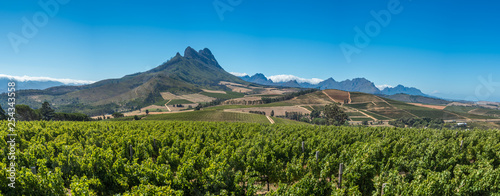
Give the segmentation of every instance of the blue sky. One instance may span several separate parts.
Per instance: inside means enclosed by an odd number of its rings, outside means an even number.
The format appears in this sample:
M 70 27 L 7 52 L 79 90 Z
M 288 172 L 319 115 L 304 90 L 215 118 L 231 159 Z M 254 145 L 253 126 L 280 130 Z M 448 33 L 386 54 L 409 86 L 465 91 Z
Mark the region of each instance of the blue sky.
M 0 1 L 0 62 L 1 74 L 21 76 L 25 75 L 95 81 L 110 78 L 116 78 L 153 68 L 190 46 L 196 49 L 210 48 L 226 71 L 252 74 L 260 72 L 268 76 L 283 74 L 294 75 L 303 78 L 333 78 L 339 81 L 363 76 L 378 85 L 403 85 L 416 87 L 431 95 L 457 99 L 500 101 L 500 48 L 499 3 L 483 0 L 474 1 L 390 0 L 373 1 L 365 0 L 302 1 L 240 0 L 168 1 L 138 0 L 112 1 L 43 0 L 39 2 L 57 3 L 57 11 L 51 5 L 48 12 L 36 1 Z M 364 42 L 362 47 L 357 47 L 354 40 L 357 36 L 356 27 L 369 37 L 369 43 Z M 347 59 L 341 48 L 341 42 L 356 47 L 359 53 L 352 53 Z M 370 12 L 390 13 L 390 21 L 383 17 L 383 26 Z M 37 32 L 22 33 L 26 23 L 23 18 L 36 27 Z M 232 11 L 218 12 L 214 3 Z M 16 43 L 12 41 L 13 34 L 21 37 Z

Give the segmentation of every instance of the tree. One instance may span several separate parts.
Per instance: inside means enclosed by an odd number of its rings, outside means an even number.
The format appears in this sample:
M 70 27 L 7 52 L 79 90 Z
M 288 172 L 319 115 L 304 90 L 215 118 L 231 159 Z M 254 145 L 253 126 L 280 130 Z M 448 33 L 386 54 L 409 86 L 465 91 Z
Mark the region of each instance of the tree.
M 311 119 L 318 118 L 320 117 L 321 113 L 321 111 L 319 110 L 313 110 L 310 115 Z
M 53 120 L 55 114 L 54 110 L 50 107 L 50 105 L 46 100 L 42 105 L 41 110 L 40 108 L 40 113 L 42 117 L 42 120 L 48 121 Z
M 2 108 L 0 104 L 0 120 L 6 120 L 7 118 L 7 117 L 5 112 Z
M 274 117 L 274 110 L 272 110 L 270 114 L 270 116 Z
M 146 110 L 146 115 L 148 115 L 149 114 L 149 110 Z
M 344 112 L 342 108 L 341 109 L 337 103 L 333 103 L 326 106 L 324 111 L 328 124 L 331 125 L 339 126 L 343 125 L 347 122 L 348 118 L 348 115 Z
M 124 117 L 124 114 L 117 112 L 116 112 L 111 115 L 115 118 L 117 118 Z
M 41 118 L 41 117 L 40 113 L 36 110 L 31 109 L 29 106 L 25 105 L 17 105 L 15 106 L 16 116 L 16 120 L 23 121 L 29 121 L 40 120 Z
M 140 120 L 140 117 L 136 115 L 134 116 L 134 120 Z
M 201 104 L 199 104 L 195 107 L 195 111 L 197 111 L 201 109 L 202 108 Z

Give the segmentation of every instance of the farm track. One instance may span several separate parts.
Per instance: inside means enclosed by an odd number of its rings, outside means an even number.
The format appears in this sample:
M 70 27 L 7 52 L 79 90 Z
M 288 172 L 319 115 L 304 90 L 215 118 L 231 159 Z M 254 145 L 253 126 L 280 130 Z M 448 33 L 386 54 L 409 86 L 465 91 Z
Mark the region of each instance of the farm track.
M 271 124 L 275 124 L 274 120 L 269 116 L 266 116 L 269 121 Z
M 166 109 L 167 108 L 170 113 L 171 111 L 172 110 L 168 107 L 168 103 L 169 103 L 173 100 L 171 99 L 166 103 L 165 104 Z
M 377 119 L 372 116 L 367 114 L 360 110 L 356 109 L 353 109 L 360 113 L 366 116 L 367 117 L 368 117 L 374 120 L 375 121 L 379 120 Z
M 351 108 L 358 112 L 364 115 L 369 118 L 373 119 L 375 121 L 379 120 L 375 118 L 374 117 L 363 112 L 357 109 Z M 337 102 L 336 100 L 331 97 L 324 91 L 322 91 L 325 95 L 331 99 L 332 101 Z M 348 104 L 349 103 L 351 103 L 351 99 L 350 92 L 348 92 L 349 100 Z

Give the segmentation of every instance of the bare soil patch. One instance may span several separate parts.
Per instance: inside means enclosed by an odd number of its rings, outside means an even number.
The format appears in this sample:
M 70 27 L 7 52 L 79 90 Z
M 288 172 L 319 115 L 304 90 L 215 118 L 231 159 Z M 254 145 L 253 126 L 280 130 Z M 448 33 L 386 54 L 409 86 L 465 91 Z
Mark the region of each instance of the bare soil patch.
M 324 93 L 336 102 L 343 103 L 349 103 L 350 101 L 350 96 L 349 92 L 337 90 L 329 89 L 327 90 L 323 90 Z
M 178 99 L 180 98 L 176 95 L 169 92 L 162 92 L 160 93 L 163 98 L 163 99 L 167 100 Z
M 434 109 L 443 110 L 447 107 L 446 106 L 432 105 L 423 104 L 417 103 L 409 103 L 409 104 L 417 106 L 429 108 Z
M 228 94 L 224 91 L 210 90 L 206 89 L 202 89 L 204 92 L 211 93 L 226 94 Z
M 206 102 L 210 102 L 214 100 L 215 100 L 215 98 L 209 97 L 198 93 L 194 94 L 182 95 L 176 95 L 169 92 L 162 92 L 160 93 L 163 98 L 163 99 L 167 100 L 178 99 L 183 99 L 188 100 L 194 103 Z
M 181 99 L 185 99 L 195 103 L 204 102 L 210 102 L 216 99 L 217 98 L 210 97 L 200 94 L 196 93 L 198 94 L 192 94 L 177 96 Z

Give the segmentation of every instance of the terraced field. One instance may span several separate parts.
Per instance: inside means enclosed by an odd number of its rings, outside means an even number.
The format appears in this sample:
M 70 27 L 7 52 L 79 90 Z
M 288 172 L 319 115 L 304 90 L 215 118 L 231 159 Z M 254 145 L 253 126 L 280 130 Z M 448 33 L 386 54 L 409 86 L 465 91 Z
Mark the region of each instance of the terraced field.
M 330 98 L 334 100 L 339 103 L 349 103 L 351 102 L 350 93 L 345 91 L 329 89 L 327 90 L 323 90 L 323 94 L 324 93 Z

